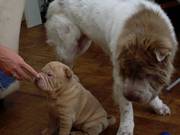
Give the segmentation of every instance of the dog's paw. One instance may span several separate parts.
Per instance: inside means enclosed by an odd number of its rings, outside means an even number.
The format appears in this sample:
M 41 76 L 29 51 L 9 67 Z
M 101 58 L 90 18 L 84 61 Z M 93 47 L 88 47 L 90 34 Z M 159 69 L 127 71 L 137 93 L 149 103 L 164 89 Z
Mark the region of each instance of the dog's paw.
M 116 135 L 133 135 L 133 132 L 129 131 L 128 128 L 120 128 L 117 133 Z
M 163 104 L 159 107 L 154 108 L 154 110 L 157 114 L 165 116 L 166 115 L 170 115 L 171 114 L 171 110 L 170 109 L 166 104 Z

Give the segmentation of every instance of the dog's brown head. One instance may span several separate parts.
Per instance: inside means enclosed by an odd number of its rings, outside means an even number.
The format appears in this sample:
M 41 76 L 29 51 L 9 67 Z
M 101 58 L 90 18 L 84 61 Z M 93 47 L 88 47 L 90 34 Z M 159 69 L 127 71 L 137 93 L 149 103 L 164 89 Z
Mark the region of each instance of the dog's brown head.
M 120 76 L 122 76 L 123 84 L 123 93 L 126 98 L 131 101 L 143 102 L 146 103 L 150 102 L 153 98 L 157 96 L 162 88 L 169 83 L 171 75 L 173 71 L 173 67 L 172 63 L 173 59 L 173 47 L 168 40 L 164 39 L 159 39 L 156 37 L 143 35 L 139 35 L 139 37 L 136 35 L 131 35 L 121 43 L 121 47 L 120 52 L 118 57 L 118 61 L 120 66 Z
M 175 53 L 177 49 L 177 42 L 173 34 L 175 34 L 170 23 L 167 23 L 160 13 L 149 9 L 142 5 L 141 10 L 128 19 L 120 36 L 119 41 L 119 45 L 117 51 L 116 56 L 120 70 L 121 77 L 122 75 L 123 85 L 123 93 L 125 97 L 129 100 L 133 101 L 137 101 L 146 103 L 151 101 L 155 97 L 159 94 L 162 88 L 169 83 L 171 76 L 173 72 L 173 61 Z
M 68 84 L 72 77 L 73 73 L 68 66 L 65 65 L 59 62 L 54 62 L 56 61 L 52 62 L 51 62 L 44 66 L 41 73 L 39 74 L 40 76 L 35 82 L 38 87 L 42 90 L 45 91 L 50 92 L 54 91 L 54 92 L 58 90 L 58 91 L 64 89 Z

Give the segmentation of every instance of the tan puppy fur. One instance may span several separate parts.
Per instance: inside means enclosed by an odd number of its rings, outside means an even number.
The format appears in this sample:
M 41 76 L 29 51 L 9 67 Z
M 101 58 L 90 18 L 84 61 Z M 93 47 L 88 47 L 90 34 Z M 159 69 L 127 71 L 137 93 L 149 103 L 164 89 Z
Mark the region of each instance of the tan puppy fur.
M 51 121 L 50 126 L 48 130 L 44 131 L 44 134 L 52 134 L 55 130 L 59 129 L 59 135 L 98 135 L 106 128 L 110 125 L 115 123 L 114 117 L 108 117 L 106 112 L 102 106 L 96 98 L 88 91 L 82 86 L 77 78 L 74 74 L 70 69 L 70 68 L 63 64 L 58 62 L 50 62 L 43 68 L 41 74 L 40 72 L 41 79 L 36 80 L 36 84 L 40 89 L 46 93 L 48 97 L 48 101 L 50 112 L 50 117 Z M 72 127 L 73 127 L 79 131 L 71 132 Z

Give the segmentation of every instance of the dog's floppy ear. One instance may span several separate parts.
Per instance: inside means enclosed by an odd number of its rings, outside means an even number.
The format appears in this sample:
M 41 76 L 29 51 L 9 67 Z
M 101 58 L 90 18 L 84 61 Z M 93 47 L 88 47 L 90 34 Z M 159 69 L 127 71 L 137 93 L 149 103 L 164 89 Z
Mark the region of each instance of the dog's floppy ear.
M 65 77 L 68 79 L 71 79 L 72 77 L 72 71 L 70 69 L 66 68 L 64 68 Z
M 167 57 L 171 55 L 171 50 L 168 48 L 156 48 L 154 51 L 157 61 L 160 62 L 164 61 Z

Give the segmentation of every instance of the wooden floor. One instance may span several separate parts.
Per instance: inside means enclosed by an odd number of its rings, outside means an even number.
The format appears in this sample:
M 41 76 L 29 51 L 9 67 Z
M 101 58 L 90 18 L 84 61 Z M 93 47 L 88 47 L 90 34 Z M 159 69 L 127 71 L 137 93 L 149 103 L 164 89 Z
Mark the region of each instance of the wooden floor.
M 0 109 L 0 135 L 39 135 L 41 130 L 47 126 L 48 119 L 47 112 L 46 99 L 39 92 L 33 84 L 23 82 L 21 87 L 19 91 L 7 97 L 5 101 L 5 107 Z M 112 90 L 112 67 L 108 57 L 97 46 L 93 45 L 88 51 L 88 52 L 78 59 L 75 66 L 74 71 L 79 77 L 83 85 L 93 93 L 100 101 L 108 112 L 108 113 L 112 114 L 117 117 L 117 122 L 115 126 L 110 127 L 101 134 L 104 135 L 115 135 L 118 128 L 119 122 L 119 112 L 118 107 L 114 104 L 111 96 Z M 170 107 L 172 111 L 172 115 L 163 117 L 157 115 L 150 109 L 148 107 L 136 104 L 134 105 L 135 115 L 135 135 L 159 135 L 163 131 L 167 131 L 171 133 L 171 135 L 180 135 L 180 85 L 177 85 L 172 91 L 168 92 L 164 92 L 160 95 L 164 100 Z M 23 25 L 22 27 L 20 45 L 20 53 L 28 63 L 32 65 L 35 69 L 39 71 L 48 61 L 56 60 L 56 56 L 51 47 L 48 46 L 45 42 L 45 31 L 42 25 L 36 28 L 28 29 Z M 180 76 L 180 52 L 178 52 L 177 58 L 175 63 L 177 71 L 173 79 L 173 80 Z

